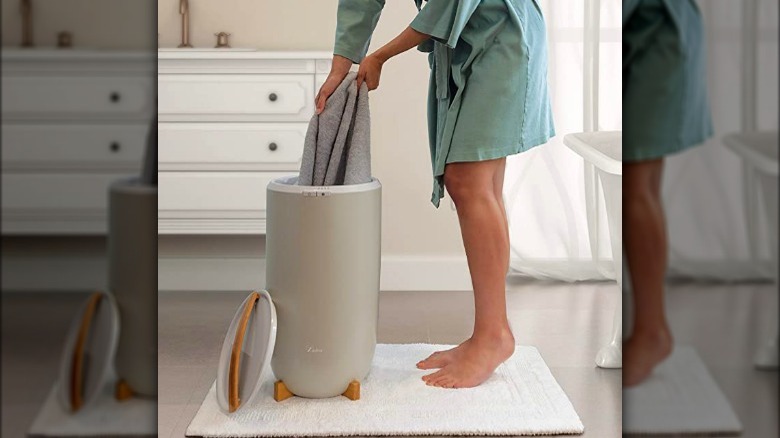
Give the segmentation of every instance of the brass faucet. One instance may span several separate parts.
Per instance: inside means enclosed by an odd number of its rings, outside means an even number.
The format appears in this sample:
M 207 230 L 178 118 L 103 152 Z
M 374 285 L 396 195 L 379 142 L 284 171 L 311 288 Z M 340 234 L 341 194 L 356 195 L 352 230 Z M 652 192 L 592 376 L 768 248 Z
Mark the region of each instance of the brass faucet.
M 32 11 L 32 0 L 20 0 L 20 9 L 22 16 L 22 38 L 21 47 L 33 47 Z
M 189 43 L 189 18 L 190 20 L 189 1 L 187 0 L 180 0 L 179 12 L 182 16 L 182 28 L 181 33 L 182 41 L 178 48 L 190 48 L 194 47 Z

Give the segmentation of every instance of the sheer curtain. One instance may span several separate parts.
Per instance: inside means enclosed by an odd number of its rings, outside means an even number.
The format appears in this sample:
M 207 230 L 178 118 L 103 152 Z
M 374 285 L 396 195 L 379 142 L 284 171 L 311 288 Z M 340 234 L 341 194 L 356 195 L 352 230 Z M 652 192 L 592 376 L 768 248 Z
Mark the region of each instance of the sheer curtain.
M 754 228 L 759 234 L 760 245 L 752 249 L 748 243 L 748 222 L 744 214 L 745 185 L 741 161 L 722 144 L 724 135 L 743 130 L 742 84 L 746 81 L 754 81 L 758 90 L 755 123 L 758 130 L 778 130 L 778 0 L 705 0 L 699 2 L 703 17 L 708 46 L 708 81 L 715 134 L 705 145 L 668 158 L 664 182 L 664 190 L 670 234 L 670 274 L 676 276 L 729 280 L 770 278 L 775 269 L 769 263 L 769 245 L 778 242 L 769 242 L 763 230 L 767 223 L 760 221 Z M 746 1 L 756 2 L 758 9 L 758 23 L 750 24 L 757 29 L 758 61 L 756 77 L 744 77 L 742 59 L 743 11 Z
M 707 144 L 667 158 L 663 186 L 670 240 L 670 275 L 721 280 L 770 279 L 774 270 L 769 261 L 769 243 L 764 231 L 767 224 L 760 219 L 756 227 L 760 244 L 753 248 L 748 242 L 748 224 L 744 209 L 746 193 L 741 161 L 722 144 L 724 135 L 743 130 L 742 81 L 755 81 L 758 91 L 755 122 L 759 130 L 778 130 L 778 2 L 774 0 L 700 0 L 708 48 L 708 82 L 716 134 Z M 505 188 L 512 252 L 512 271 L 517 274 L 570 281 L 612 278 L 606 219 L 599 221 L 602 227 L 595 238 L 601 252 L 597 260 L 592 260 L 585 213 L 582 159 L 562 144 L 564 134 L 584 131 L 585 112 L 583 98 L 585 30 L 596 24 L 585 19 L 585 1 L 540 0 L 547 21 L 550 63 L 549 80 L 558 135 L 546 145 L 508 159 Z M 621 129 L 622 61 L 622 2 L 618 0 L 600 0 L 600 59 L 598 113 L 598 130 L 617 130 Z M 743 7 L 747 1 L 756 2 L 759 11 L 757 29 L 759 66 L 755 77 L 744 77 L 742 65 Z
M 595 261 L 591 254 L 585 205 L 583 160 L 563 144 L 565 134 L 585 131 L 585 112 L 583 95 L 585 75 L 584 62 L 585 33 L 598 25 L 599 45 L 599 95 L 597 100 L 598 130 L 620 130 L 622 114 L 622 33 L 622 0 L 600 0 L 600 16 L 598 20 L 585 19 L 585 1 L 538 0 L 545 15 L 548 32 L 549 68 L 548 76 L 557 135 L 548 144 L 508 158 L 505 179 L 505 198 L 510 231 L 512 273 L 541 278 L 550 278 L 568 281 L 614 278 L 609 243 L 605 208 L 601 205 L 601 228 L 596 237 L 600 253 Z

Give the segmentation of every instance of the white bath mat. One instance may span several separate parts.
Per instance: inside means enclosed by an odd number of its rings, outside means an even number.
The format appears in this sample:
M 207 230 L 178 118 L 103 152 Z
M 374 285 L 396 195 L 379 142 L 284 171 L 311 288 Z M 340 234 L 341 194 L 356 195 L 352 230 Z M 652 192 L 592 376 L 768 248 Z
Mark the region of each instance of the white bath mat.
M 537 350 L 532 347 L 517 347 L 515 354 L 482 386 L 470 389 L 445 389 L 426 386 L 420 377 L 432 371 L 417 370 L 415 364 L 433 352 L 450 346 L 423 344 L 379 344 L 370 374 L 362 384 L 360 400 L 351 401 L 343 397 L 315 400 L 294 397 L 277 404 L 272 397 L 272 375 L 263 383 L 262 394 L 256 401 L 230 416 L 219 411 L 213 385 L 187 430 L 186 435 L 196 437 L 332 436 L 449 435 L 516 435 L 575 434 L 583 433 L 583 426 L 571 403 L 550 372 Z
M 157 437 L 157 401 L 153 399 L 142 399 L 134 398 L 119 402 L 114 398 L 112 385 L 106 385 L 105 390 L 98 399 L 75 414 L 71 414 L 64 409 L 58 400 L 55 384 L 34 421 L 28 433 L 28 437 Z
M 689 347 L 678 347 L 667 360 L 657 367 L 652 376 L 638 386 L 623 391 L 623 426 L 624 434 L 676 434 L 707 434 L 730 435 L 741 433 L 742 426 L 728 401 L 693 348 Z

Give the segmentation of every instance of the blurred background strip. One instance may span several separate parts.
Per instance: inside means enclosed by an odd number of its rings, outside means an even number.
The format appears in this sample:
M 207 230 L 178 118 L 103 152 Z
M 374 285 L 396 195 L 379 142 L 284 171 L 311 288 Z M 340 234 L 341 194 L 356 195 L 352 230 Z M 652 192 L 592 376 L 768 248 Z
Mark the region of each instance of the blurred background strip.
M 156 9 L 153 1 L 90 0 L 58 1 L 36 0 L 2 0 L 2 359 L 2 436 L 156 436 L 156 280 L 156 85 Z

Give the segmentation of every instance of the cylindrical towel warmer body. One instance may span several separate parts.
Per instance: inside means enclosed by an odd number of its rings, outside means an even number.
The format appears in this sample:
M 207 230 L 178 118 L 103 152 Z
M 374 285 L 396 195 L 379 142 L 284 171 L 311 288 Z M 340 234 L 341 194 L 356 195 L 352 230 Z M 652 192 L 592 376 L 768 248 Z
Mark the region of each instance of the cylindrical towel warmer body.
M 278 320 L 276 343 L 271 364 L 276 380 L 281 380 L 294 395 L 311 398 L 333 397 L 342 394 L 353 380 L 362 380 L 368 374 L 375 349 L 380 271 L 381 231 L 381 183 L 376 179 L 364 184 L 318 187 L 297 185 L 297 176 L 275 179 L 267 187 L 266 288 L 275 303 Z
M 146 185 L 136 177 L 115 182 L 110 188 L 109 280 L 111 291 L 115 298 L 119 311 L 121 327 L 116 358 L 116 369 L 119 378 L 125 380 L 135 393 L 146 396 L 157 395 L 157 263 L 157 187 Z

